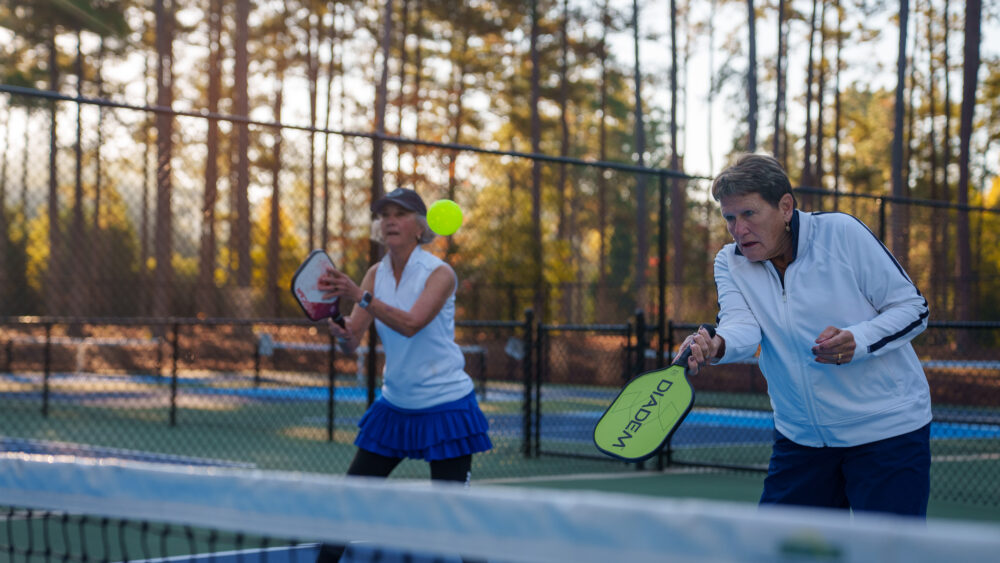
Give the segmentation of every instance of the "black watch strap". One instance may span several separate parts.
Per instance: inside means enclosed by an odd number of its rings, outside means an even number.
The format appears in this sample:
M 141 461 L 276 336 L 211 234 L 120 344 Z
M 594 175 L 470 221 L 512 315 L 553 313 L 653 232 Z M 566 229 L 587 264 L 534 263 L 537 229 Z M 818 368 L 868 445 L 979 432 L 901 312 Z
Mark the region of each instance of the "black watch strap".
M 373 295 L 369 291 L 365 291 L 361 299 L 358 304 L 362 309 L 367 309 L 371 303 L 373 299 Z

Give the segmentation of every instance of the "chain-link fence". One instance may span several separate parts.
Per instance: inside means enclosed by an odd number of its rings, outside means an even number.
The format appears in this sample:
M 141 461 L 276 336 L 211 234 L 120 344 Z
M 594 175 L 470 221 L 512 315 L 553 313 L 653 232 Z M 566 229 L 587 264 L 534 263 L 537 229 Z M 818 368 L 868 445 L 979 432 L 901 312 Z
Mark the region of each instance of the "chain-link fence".
M 381 373 L 381 348 L 376 346 L 374 358 L 366 344 L 350 357 L 339 352 L 324 325 L 288 319 L 188 319 L 78 320 L 61 318 L 7 319 L 0 325 L 0 344 L 3 350 L 0 384 L 2 443 L 5 451 L 121 457 L 152 461 L 251 466 L 269 469 L 344 473 L 353 455 L 357 421 L 375 396 L 381 381 L 367 373 Z M 525 321 L 459 322 L 457 339 L 466 358 L 466 370 L 475 382 L 477 396 L 489 418 L 494 449 L 476 460 L 477 477 L 508 477 L 533 473 L 524 455 L 527 446 L 524 371 Z M 426 465 L 410 461 L 398 471 L 408 477 L 426 471 Z
M 4 450 L 36 453 L 109 456 L 164 462 L 254 466 L 260 468 L 342 473 L 350 462 L 357 422 L 379 387 L 380 350 L 372 358 L 366 345 L 353 357 L 338 353 L 322 325 L 294 320 L 175 319 L 95 320 L 7 318 L 0 328 L 0 400 Z M 474 457 L 477 479 L 630 471 L 630 466 L 601 455 L 592 444 L 593 426 L 628 378 L 664 363 L 674 345 L 650 338 L 660 327 L 645 324 L 641 314 L 620 325 L 548 325 L 536 323 L 529 312 L 521 321 L 475 321 L 459 323 L 457 335 L 481 405 L 490 422 L 494 450 Z M 933 323 L 914 343 L 931 385 L 934 413 L 932 432 L 932 494 L 935 499 L 992 507 L 1000 506 L 1000 366 L 996 356 L 1000 323 Z M 773 427 L 765 380 L 754 362 L 709 367 L 691 381 L 696 391 L 695 407 L 660 456 L 645 463 L 645 468 L 679 465 L 764 471 L 769 458 Z M 698 325 L 668 322 L 668 341 L 677 342 Z M 426 464 L 406 461 L 399 471 L 400 476 L 425 476 Z
M 381 187 L 414 186 L 426 200 L 455 199 L 466 212 L 462 230 L 431 245 L 453 265 L 461 281 L 459 305 L 464 319 L 517 319 L 524 308 L 533 307 L 542 322 L 556 324 L 616 323 L 640 307 L 650 316 L 689 320 L 714 316 L 713 256 L 728 238 L 716 204 L 707 196 L 708 182 L 670 170 L 381 136 L 377 155 L 373 135 L 135 106 L 0 85 L 3 139 L 0 166 L 0 231 L 0 281 L 6 314 L 124 317 L 282 318 L 298 314 L 286 286 L 299 261 L 313 248 L 325 247 L 344 270 L 359 278 L 374 255 L 369 238 L 373 159 L 385 164 Z M 928 298 L 935 319 L 990 320 L 1000 317 L 1000 238 L 1000 210 L 875 195 L 798 188 L 799 205 L 806 210 L 841 210 L 857 215 L 885 240 Z M 170 115 L 174 141 L 167 148 L 156 138 L 155 117 Z M 243 129 L 252 141 L 245 155 L 234 143 Z M 902 219 L 906 228 L 899 232 L 889 227 Z
M 932 427 L 932 498 L 991 507 L 1000 506 L 1000 409 L 1000 363 L 996 353 L 1000 340 L 1000 323 L 956 323 L 934 322 L 913 342 L 930 382 L 934 415 Z M 627 324 L 598 326 L 539 326 L 538 345 L 540 359 L 535 372 L 533 455 L 593 460 L 602 459 L 591 443 L 594 424 L 625 381 L 639 373 L 662 366 L 684 336 L 697 329 L 697 324 L 667 322 L 667 339 L 659 342 L 654 335 L 660 327 L 646 325 L 641 313 Z M 755 361 L 710 367 L 691 380 L 696 392 L 695 407 L 658 457 L 644 463 L 648 466 L 683 465 L 761 471 L 766 471 L 773 439 L 773 421 L 765 380 Z
M 383 153 L 374 156 L 375 136 L 115 103 L 2 86 L 3 141 L 0 163 L 0 286 L 5 315 L 60 315 L 31 320 L 8 318 L 3 327 L 3 438 L 9 449 L 57 450 L 79 448 L 274 468 L 341 472 L 351 456 L 354 422 L 378 388 L 379 352 L 350 359 L 330 351 L 328 334 L 300 318 L 287 286 L 296 265 L 312 248 L 325 247 L 344 270 L 358 279 L 370 263 L 371 160 L 378 155 L 386 165 L 383 187 L 414 186 L 428 202 L 447 196 L 465 209 L 465 225 L 455 236 L 432 243 L 459 274 L 457 337 L 493 428 L 495 450 L 476 459 L 477 476 L 494 477 L 624 470 L 622 464 L 597 457 L 589 441 L 593 423 L 625 379 L 668 358 L 686 324 L 646 324 L 645 317 L 688 321 L 715 316 L 712 256 L 728 238 L 717 207 L 706 194 L 707 182 L 671 171 L 398 138 L 380 138 Z M 1000 216 L 995 209 L 799 188 L 799 204 L 805 210 L 841 210 L 857 215 L 885 240 L 929 299 L 933 319 L 963 319 L 951 325 L 938 320 L 915 342 L 935 393 L 935 496 L 998 506 L 997 326 L 984 321 L 1000 317 L 998 259 Z M 657 462 L 760 469 L 766 463 L 771 427 L 764 383 L 755 365 L 717 367 L 697 380 L 698 408 Z M 166 114 L 173 119 L 171 144 L 156 137 L 155 118 Z M 416 464 L 403 466 L 401 476 L 426 471 Z M 236 144 L 242 130 L 251 140 L 245 152 Z M 892 230 L 893 221 L 903 219 L 910 229 Z M 527 307 L 538 311 L 537 318 L 523 319 Z

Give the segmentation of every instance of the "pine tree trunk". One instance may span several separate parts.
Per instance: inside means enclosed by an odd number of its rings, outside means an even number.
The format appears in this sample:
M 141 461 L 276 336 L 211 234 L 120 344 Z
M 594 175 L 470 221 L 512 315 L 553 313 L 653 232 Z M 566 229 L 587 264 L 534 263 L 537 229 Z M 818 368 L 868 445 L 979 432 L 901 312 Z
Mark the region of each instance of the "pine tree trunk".
M 891 186 L 893 196 L 899 198 L 905 197 L 906 193 L 903 176 L 904 156 L 903 152 L 904 144 L 904 123 L 905 107 L 904 98 L 906 82 L 906 46 L 908 19 L 908 0 L 900 0 L 899 15 L 899 33 L 897 67 L 897 83 L 895 95 L 894 122 L 892 149 L 892 169 L 891 174 L 892 182 Z M 892 243 L 891 248 L 896 257 L 900 258 L 900 252 L 904 249 L 903 230 L 905 226 L 901 212 L 902 204 L 894 203 L 891 207 L 890 234 Z
M 965 207 L 969 202 L 970 164 L 971 139 L 972 133 L 978 70 L 980 62 L 980 50 L 981 0 L 967 0 L 966 7 L 964 42 L 963 89 L 960 123 L 959 181 L 957 193 L 957 203 Z M 956 290 L 957 320 L 973 320 L 973 307 L 972 294 L 974 282 L 971 261 L 970 212 L 960 212 L 958 216 L 957 234 L 958 258 L 957 265 L 958 283 Z
M 632 290 L 632 294 L 638 308 L 644 310 L 647 302 L 646 293 L 646 266 L 648 259 L 648 217 L 646 183 L 646 177 L 641 173 L 636 175 L 635 213 L 636 217 L 636 249 Z M 639 55 L 638 0 L 633 0 L 632 22 L 633 38 L 635 98 L 634 110 L 635 120 L 634 127 L 635 149 L 638 167 L 645 166 L 644 154 L 646 149 L 644 118 L 641 90 L 642 78 Z
M 173 286 L 172 252 L 173 218 L 171 206 L 172 198 L 172 148 L 173 116 L 165 112 L 158 112 L 156 117 L 157 143 L 156 203 L 154 245 L 155 267 L 153 289 L 153 315 L 160 317 L 170 316 L 173 312 L 171 291 Z M 156 43 L 157 59 L 157 105 L 162 108 L 171 108 L 173 99 L 172 48 L 174 7 L 173 0 L 155 0 L 157 29 Z
M 536 319 L 544 323 L 548 318 L 546 307 L 545 285 L 543 273 L 543 245 L 540 218 L 541 218 L 541 162 L 533 158 L 531 179 L 532 185 L 532 208 L 531 212 L 532 232 L 532 250 L 534 269 L 532 279 L 534 287 L 533 305 Z M 531 5 L 529 54 L 531 63 L 530 86 L 530 130 L 532 153 L 540 154 L 541 125 L 539 112 L 540 90 L 540 59 L 538 48 L 539 25 L 537 0 L 532 0 Z
M 785 0 L 778 0 L 778 39 L 776 69 L 776 90 L 774 120 L 774 129 L 772 143 L 773 156 L 781 162 L 787 168 L 781 142 L 783 137 L 782 117 L 785 95 L 784 65 L 786 64 L 784 55 L 785 45 L 785 36 L 784 32 L 785 20 Z
M 205 184 L 201 214 L 201 234 L 199 258 L 199 268 L 196 301 L 197 311 L 210 317 L 218 314 L 214 292 L 214 283 L 216 247 L 215 214 L 218 192 L 219 125 L 217 120 L 210 118 L 207 122 L 206 147 Z M 221 94 L 221 57 L 222 0 L 210 0 L 208 27 L 209 56 L 208 71 L 207 110 L 213 114 L 217 113 Z
M 805 112 L 805 126 L 803 160 L 800 185 L 807 187 L 815 187 L 815 180 L 813 174 L 812 159 L 813 155 L 812 150 L 812 125 L 813 86 L 814 80 L 814 40 L 816 32 L 817 0 L 812 0 L 812 13 L 810 21 L 810 26 L 807 65 Z M 809 195 L 803 195 L 803 205 L 806 209 L 813 210 L 813 197 Z
M 755 152 L 757 147 L 758 99 L 757 87 L 756 32 L 756 18 L 753 0 L 747 0 L 748 12 L 748 47 L 749 51 L 748 56 L 747 86 L 748 102 L 748 123 L 747 152 Z
M 687 214 L 686 187 L 679 179 L 673 178 L 670 182 L 670 218 L 669 225 L 672 250 L 671 265 L 671 289 L 672 317 L 683 318 L 684 290 L 685 238 L 684 219 Z M 677 9 L 675 0 L 670 0 L 671 63 L 670 70 L 671 106 L 670 134 L 671 138 L 671 169 L 677 171 L 681 168 L 678 134 L 678 74 L 677 53 L 678 49 L 676 36 L 677 28 Z M 659 217 L 662 229 L 664 217 Z M 661 256 L 659 260 L 666 260 L 668 256 Z M 664 318 L 657 322 L 665 322 Z
M 235 123 L 236 132 L 236 184 L 233 192 L 235 213 L 232 239 L 234 254 L 237 260 L 236 271 L 236 284 L 241 290 L 236 297 L 235 312 L 249 310 L 250 303 L 241 302 L 250 288 L 252 275 L 250 249 L 249 165 L 249 129 L 247 123 Z M 249 31 L 250 0 L 236 0 L 236 23 L 234 81 L 234 113 L 238 116 L 249 117 L 248 79 L 249 61 L 247 47 Z

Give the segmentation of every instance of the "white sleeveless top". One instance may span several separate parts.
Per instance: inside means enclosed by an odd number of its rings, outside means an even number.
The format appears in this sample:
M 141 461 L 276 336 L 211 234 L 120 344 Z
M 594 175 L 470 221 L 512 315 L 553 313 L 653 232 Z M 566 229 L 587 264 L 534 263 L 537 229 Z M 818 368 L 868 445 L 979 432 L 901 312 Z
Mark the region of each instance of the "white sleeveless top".
M 465 359 L 454 338 L 455 294 L 454 288 L 443 308 L 426 326 L 413 336 L 407 338 L 376 319 L 375 324 L 385 352 L 385 363 L 383 374 L 382 396 L 393 405 L 408 409 L 423 409 L 462 398 L 474 390 L 472 379 L 464 372 Z M 395 282 L 390 257 L 387 253 L 377 267 L 374 286 L 374 297 L 387 304 L 405 311 L 410 310 L 424 289 L 427 279 L 434 270 L 445 263 L 437 257 L 418 246 L 412 252 L 404 269 L 398 287 Z

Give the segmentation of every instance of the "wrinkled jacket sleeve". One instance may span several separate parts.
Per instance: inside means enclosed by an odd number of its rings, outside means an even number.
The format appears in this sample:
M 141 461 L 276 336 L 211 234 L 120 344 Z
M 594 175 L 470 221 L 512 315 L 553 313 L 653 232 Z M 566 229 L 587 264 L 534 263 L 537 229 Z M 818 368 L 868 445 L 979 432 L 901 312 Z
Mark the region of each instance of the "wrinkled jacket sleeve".
M 761 329 L 742 293 L 734 281 L 730 260 L 734 254 L 732 245 L 727 245 L 717 253 L 714 264 L 714 274 L 720 309 L 717 324 L 717 332 L 725 341 L 725 354 L 717 363 L 729 363 L 749 359 L 755 355 L 761 340 Z
M 876 317 L 844 328 L 854 335 L 856 346 L 854 360 L 860 360 L 869 355 L 878 356 L 883 355 L 908 343 L 927 328 L 929 311 L 927 301 L 889 251 L 867 227 L 858 221 L 845 230 L 844 249 L 852 265 L 859 289 L 877 312 Z

